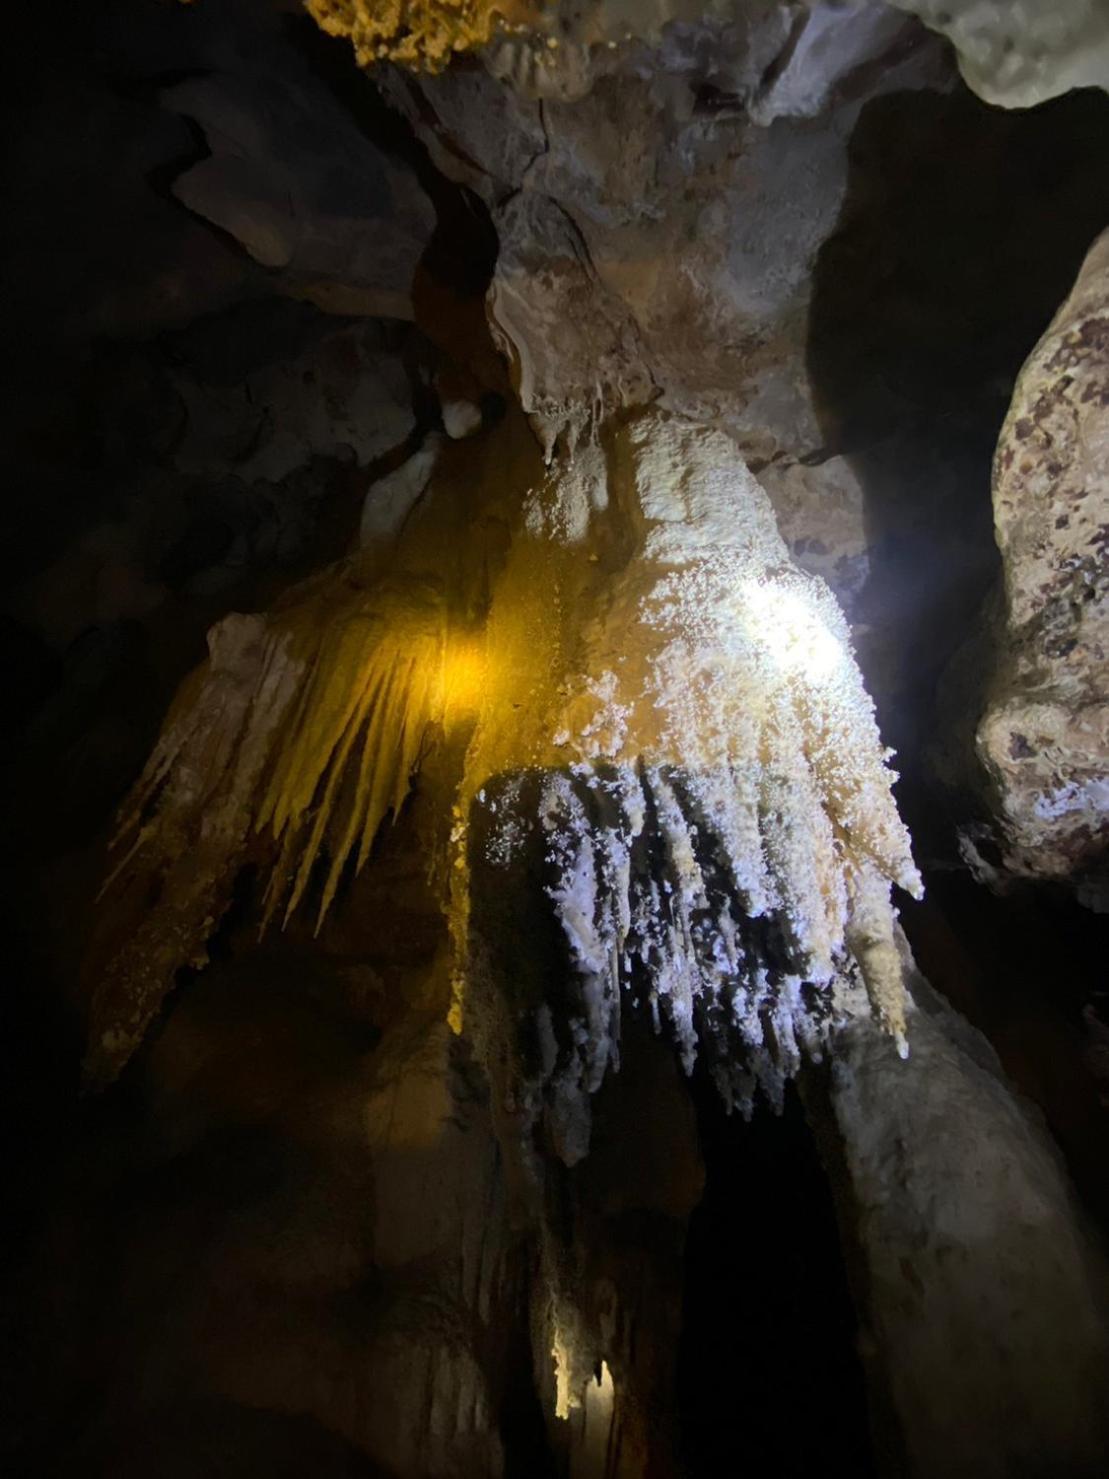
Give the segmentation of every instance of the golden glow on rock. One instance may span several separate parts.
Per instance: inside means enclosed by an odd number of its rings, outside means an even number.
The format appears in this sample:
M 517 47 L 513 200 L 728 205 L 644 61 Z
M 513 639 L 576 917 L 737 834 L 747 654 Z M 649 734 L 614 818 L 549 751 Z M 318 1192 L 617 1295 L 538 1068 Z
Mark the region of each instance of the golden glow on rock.
M 599 1475 L 605 1472 L 604 1461 L 608 1452 L 610 1435 L 614 1418 L 615 1386 L 608 1362 L 602 1359 L 598 1375 L 587 1384 L 584 1402 L 585 1445 L 587 1452 L 595 1453 L 598 1458 L 591 1471 Z
M 438 71 L 447 65 L 454 54 L 487 45 L 499 32 L 529 27 L 537 21 L 543 6 L 526 0 L 305 0 L 307 10 L 326 33 L 351 40 L 360 66 L 386 60 L 422 70 Z
M 572 1411 L 580 1405 L 580 1399 L 572 1389 L 571 1376 L 571 1354 L 561 1330 L 556 1328 L 551 1353 L 554 1365 L 556 1395 L 555 1400 L 555 1417 L 560 1420 L 568 1420 Z
M 586 1380 L 582 1375 L 583 1362 L 579 1353 L 575 1352 L 565 1331 L 560 1325 L 556 1325 L 551 1350 L 555 1380 L 555 1417 L 567 1422 L 575 1412 L 582 1412 L 587 1439 L 598 1432 L 606 1436 L 612 1420 L 615 1397 L 615 1386 L 608 1362 L 602 1359 L 595 1375 L 591 1371 Z
M 487 690 L 489 674 L 484 643 L 477 639 L 456 638 L 448 646 L 443 665 L 443 686 L 444 708 L 448 722 L 478 712 Z

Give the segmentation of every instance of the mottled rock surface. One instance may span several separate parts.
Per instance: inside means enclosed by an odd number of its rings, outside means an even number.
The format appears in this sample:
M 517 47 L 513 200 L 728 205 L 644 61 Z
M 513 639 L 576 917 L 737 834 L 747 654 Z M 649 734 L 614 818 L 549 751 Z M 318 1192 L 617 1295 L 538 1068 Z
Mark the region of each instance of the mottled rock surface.
M 822 88 L 856 66 L 877 32 L 894 30 L 901 23 L 897 11 L 909 12 L 952 41 L 966 84 L 986 100 L 1010 107 L 1026 107 L 1076 87 L 1109 86 L 1109 14 L 1102 0 L 1035 0 L 1015 5 L 1004 0 L 892 0 L 890 5 L 863 0 L 792 0 L 590 0 L 551 12 L 535 0 L 473 0 L 463 8 L 454 3 L 396 4 L 384 13 L 365 0 L 310 0 L 309 9 L 329 32 L 349 37 L 363 66 L 386 57 L 438 72 L 454 52 L 486 46 L 494 55 L 499 72 L 542 95 L 580 97 L 605 61 L 605 51 L 639 39 L 653 44 L 685 28 L 745 27 L 786 44 L 782 59 L 751 88 L 765 97 L 819 99 Z
M 1073 291 L 1024 366 L 998 446 L 994 472 L 994 506 L 997 537 L 1004 565 L 1005 618 L 996 677 L 978 732 L 978 749 L 992 782 L 1006 870 L 1016 875 L 1065 879 L 1099 868 L 1109 844 L 1109 237 L 1106 233 L 1091 249 Z
M 1109 9 L 1102 0 L 1027 0 L 1019 5 L 1007 0 L 891 0 L 892 4 L 918 15 L 926 24 L 949 37 L 958 54 L 960 69 L 968 85 L 987 101 L 1007 107 L 1027 107 L 1075 88 L 1096 86 L 1109 89 Z

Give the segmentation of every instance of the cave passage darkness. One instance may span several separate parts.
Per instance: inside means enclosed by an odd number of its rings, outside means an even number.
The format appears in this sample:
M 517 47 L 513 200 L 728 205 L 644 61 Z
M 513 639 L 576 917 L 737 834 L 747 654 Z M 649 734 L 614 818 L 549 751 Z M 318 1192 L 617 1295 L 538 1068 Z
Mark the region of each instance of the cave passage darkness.
M 928 834 L 929 809 L 912 798 L 922 783 L 910 770 L 924 754 L 920 736 L 937 732 L 936 685 L 988 594 L 999 566 L 990 506 L 980 495 L 1019 368 L 1071 285 L 1090 242 L 1109 216 L 1109 175 L 1102 146 L 1109 124 L 1109 102 L 1090 90 L 1051 101 L 1027 113 L 997 110 L 964 93 L 944 96 L 898 93 L 866 103 L 850 139 L 848 188 L 837 227 L 819 251 L 814 272 L 807 357 L 829 455 L 847 454 L 863 486 L 874 570 L 861 602 L 860 621 L 875 631 L 862 656 L 885 681 L 877 685 L 883 730 L 903 757 L 909 814 L 923 854 L 937 847 Z
M 814 1475 L 830 1448 L 859 1479 L 874 1473 L 864 1382 L 858 1352 L 859 1329 L 847 1282 L 827 1177 L 798 1097 L 790 1092 L 782 1117 L 758 1116 L 749 1123 L 725 1115 L 710 1084 L 698 1082 L 699 1139 L 705 1161 L 706 1191 L 690 1223 L 686 1252 L 685 1288 L 677 1373 L 682 1444 L 690 1475 L 719 1475 L 734 1451 L 734 1394 L 744 1393 L 744 1449 L 748 1463 L 772 1466 L 784 1475 Z M 796 1423 L 798 1406 L 807 1414 L 805 1423 Z M 788 1445 L 782 1454 L 782 1430 L 789 1431 Z
M 433 535 L 451 573 L 465 571 L 475 630 L 512 540 L 505 499 L 546 474 L 523 400 L 520 347 L 491 309 L 511 203 L 541 179 L 562 212 L 672 144 L 646 132 L 674 97 L 723 100 L 688 112 L 698 149 L 745 106 L 680 28 L 637 53 L 610 96 L 628 108 L 626 149 L 573 134 L 571 86 L 536 103 L 507 64 L 494 73 L 461 54 L 443 80 L 353 65 L 349 44 L 282 0 L 76 0 L 23 9 L 2 63 L 6 111 L 1 321 L 14 364 L 2 427 L 5 692 L 0 757 L 8 801 L 0 1077 L 4 1084 L 5 1230 L 0 1370 L 8 1398 L 0 1461 L 11 1475 L 128 1479 L 714 1479 L 734 1473 L 941 1479 L 925 1439 L 898 1405 L 915 1377 L 890 1374 L 886 1351 L 927 1344 L 931 1230 L 896 1197 L 929 1187 L 892 1107 L 888 1141 L 866 1138 L 887 1097 L 892 1050 L 851 1043 L 848 1067 L 806 1068 L 778 1113 L 728 1114 L 704 1064 L 684 1077 L 642 1005 L 627 1008 L 621 1069 L 594 1086 L 590 1154 L 572 1165 L 525 1094 L 506 1089 L 510 1044 L 525 1037 L 536 1065 L 572 1036 L 557 991 L 538 1030 L 507 991 L 502 1017 L 459 1039 L 444 1027 L 452 995 L 442 866 L 428 864 L 465 740 L 427 747 L 431 759 L 372 846 L 371 866 L 347 867 L 325 926 L 309 920 L 259 938 L 264 847 L 248 853 L 222 924 L 216 911 L 206 957 L 186 967 L 119 1079 L 97 1094 L 82 1089 L 90 990 L 82 965 L 102 916 L 101 887 L 116 813 L 135 785 L 179 686 L 206 656 L 206 633 L 229 614 L 287 611 L 358 547 L 360 520 L 376 489 L 398 489 L 423 455 L 435 479 L 423 478 L 398 528 L 415 526 L 433 495 L 454 502 Z M 989 694 L 1001 569 L 991 504 L 991 461 L 1021 367 L 1109 222 L 1109 96 L 1096 88 L 1016 111 L 987 105 L 959 82 L 946 49 L 942 78 L 877 86 L 854 114 L 836 220 L 806 264 L 807 322 L 784 376 L 805 382 L 823 443 L 809 468 L 842 458 L 860 491 L 868 576 L 849 614 L 859 663 L 886 742 L 897 751 L 897 803 L 911 833 L 927 895 L 897 897 L 915 965 L 946 1005 L 926 1007 L 927 1030 L 949 1034 L 916 1059 L 976 1066 L 928 1099 L 922 1143 L 950 1133 L 943 1094 L 976 1127 L 977 1100 L 955 1101 L 971 1075 L 1025 1158 L 1010 1180 L 1028 1205 L 1043 1170 L 1044 1225 L 1058 1218 L 1060 1284 L 1109 1238 L 1109 948 L 1104 919 L 1077 899 L 1070 880 L 1010 882 L 994 892 L 966 866 L 960 836 L 990 823 L 975 784 L 973 734 Z M 552 360 L 570 331 L 642 312 L 670 264 L 655 260 L 652 214 L 582 209 L 579 256 L 568 266 L 547 240 L 534 246 L 535 279 L 551 290 L 580 272 L 604 311 L 583 298 L 582 322 L 548 325 Z M 384 180 L 379 214 L 311 215 L 283 261 L 276 199 L 335 168 Z M 232 142 L 244 170 L 232 228 L 186 204 L 179 183 Z M 523 934 L 537 977 L 569 960 L 553 914 L 542 928 L 517 907 L 506 884 L 486 912 L 500 916 L 507 975 Z M 1080 1438 L 1023 1468 L 1002 1458 L 988 1479 L 1093 1479 Z M 554 1417 L 559 1358 L 550 1332 L 597 1374 L 566 1422 Z M 228 112 L 207 128 L 165 102 L 173 88 L 223 79 Z M 850 76 L 872 79 L 940 46 L 915 22 Z M 1072 1371 L 1062 1313 L 1028 1315 L 1064 1388 Z M 355 267 L 368 235 L 382 259 L 413 257 L 401 297 Z M 712 159 L 723 189 L 745 190 L 743 129 Z M 251 472 L 286 418 L 301 439 L 277 474 Z M 599 385 L 578 388 L 599 418 L 634 427 L 644 405 L 608 403 Z M 761 71 L 765 90 L 796 51 L 812 7 L 789 6 L 790 47 Z M 299 268 L 296 253 L 340 242 L 340 268 Z M 628 243 L 628 263 L 603 261 L 589 230 Z M 601 1354 L 616 1386 L 616 1418 L 601 1406 Z M 623 319 L 612 337 L 632 358 L 645 350 Z M 607 507 L 583 474 L 585 520 Z M 1075 1435 L 1091 1415 L 1058 1399 Z M 921 1389 L 914 1403 L 940 1410 L 949 1397 Z M 847 1144 L 843 1103 L 865 1124 Z
M 1078 1034 L 1083 1004 L 1104 988 L 1105 925 L 1061 890 L 1024 888 L 999 899 L 968 877 L 952 847 L 951 804 L 927 760 L 960 717 L 944 692 L 943 674 L 979 619 L 999 570 L 990 504 L 981 497 L 1016 374 L 1073 280 L 1089 242 L 1109 217 L 1109 174 L 1102 142 L 1109 132 L 1109 101 L 1089 90 L 1048 102 L 1029 112 L 1001 112 L 964 93 L 943 97 L 898 93 L 866 104 L 851 137 L 849 187 L 839 223 L 816 259 L 808 355 L 829 454 L 845 452 L 862 481 L 871 547 L 871 576 L 859 602 L 860 655 L 902 778 L 898 792 L 928 887 L 924 903 L 905 902 L 902 923 L 927 976 L 988 1036 L 1017 1082 L 1045 1109 L 1089 1204 L 1109 1227 L 1109 1148 L 1099 1128 L 1102 1110 L 1091 1084 L 1060 1067 Z

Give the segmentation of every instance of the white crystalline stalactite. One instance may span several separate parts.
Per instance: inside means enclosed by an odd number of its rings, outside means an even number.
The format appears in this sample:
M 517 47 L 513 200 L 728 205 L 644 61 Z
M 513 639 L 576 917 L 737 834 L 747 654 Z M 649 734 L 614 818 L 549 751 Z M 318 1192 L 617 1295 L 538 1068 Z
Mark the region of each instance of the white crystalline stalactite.
M 649 418 L 628 433 L 638 546 L 582 617 L 584 632 L 556 705 L 536 720 L 550 727 L 546 748 L 538 737 L 531 754 L 542 775 L 535 817 L 520 816 L 535 788 L 499 793 L 486 856 L 504 869 L 541 835 L 547 871 L 546 891 L 565 938 L 568 966 L 576 981 L 577 1051 L 564 1049 L 551 1077 L 561 1090 L 595 1091 L 606 1068 L 617 1064 L 621 994 L 626 988 L 670 1035 L 688 1072 L 701 1048 L 727 1102 L 749 1110 L 756 1085 L 775 1103 L 805 1053 L 817 1057 L 838 1010 L 837 984 L 861 971 L 875 1014 L 905 1051 L 904 995 L 893 933 L 892 883 L 918 895 L 921 885 L 890 792 L 892 776 L 851 651 L 843 618 L 825 585 L 791 566 L 765 497 L 725 436 L 680 422 Z M 540 496 L 547 517 L 530 516 L 532 531 L 566 526 L 558 502 L 577 495 L 577 477 L 554 473 Z M 582 593 L 557 588 L 547 594 L 580 603 Z M 559 568 L 547 549 L 541 553 L 548 572 Z

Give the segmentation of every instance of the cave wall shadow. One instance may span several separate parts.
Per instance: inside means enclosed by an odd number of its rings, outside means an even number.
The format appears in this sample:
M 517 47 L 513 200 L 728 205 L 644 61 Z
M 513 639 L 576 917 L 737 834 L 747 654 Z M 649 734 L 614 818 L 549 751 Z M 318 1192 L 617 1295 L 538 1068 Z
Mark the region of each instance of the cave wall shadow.
M 863 107 L 850 141 L 848 183 L 840 220 L 817 256 L 809 327 L 808 369 L 827 451 L 845 455 L 862 486 L 872 574 L 857 606 L 859 658 L 886 740 L 898 750 L 899 799 L 927 885 L 924 904 L 907 904 L 901 916 L 915 954 L 932 982 L 992 1040 L 1010 1077 L 1044 1110 L 1087 1204 L 1109 1230 L 1109 1162 L 1105 1113 L 1082 1059 L 1081 1005 L 1102 984 L 1106 928 L 1063 891 L 1031 886 L 1003 899 L 988 893 L 960 864 L 955 829 L 968 798 L 948 792 L 929 765 L 929 752 L 941 738 L 966 774 L 974 773 L 973 734 L 978 715 L 958 714 L 936 691 L 957 652 L 965 655 L 977 692 L 985 695 L 990 645 L 987 603 L 1001 576 L 991 504 L 991 459 L 1019 369 L 1069 292 L 1087 250 L 1109 221 L 1109 98 L 1097 90 L 1078 91 L 1026 111 L 991 108 L 961 87 L 948 94 L 908 92 L 879 97 Z
M 682 1330 L 676 1357 L 681 1456 L 689 1479 L 732 1473 L 738 1452 L 755 1470 L 789 1479 L 805 1479 L 829 1469 L 865 1479 L 878 1473 L 868 1389 L 860 1352 L 862 1333 L 846 1259 L 856 1252 L 842 1241 L 831 1179 L 796 1087 L 790 1084 L 780 1116 L 761 1101 L 750 1121 L 726 1113 L 708 1077 L 699 1071 L 691 1084 L 706 1175 L 704 1195 L 690 1222 L 685 1254 Z
M 1070 290 L 1087 249 L 1109 220 L 1109 98 L 1097 91 L 1077 92 L 1024 112 L 994 109 L 960 88 L 951 93 L 903 92 L 874 99 L 863 108 L 850 140 L 847 190 L 838 225 L 816 257 L 809 325 L 808 370 L 827 452 L 846 455 L 863 488 L 872 573 L 859 605 L 860 653 L 878 700 L 883 728 L 911 768 L 934 724 L 935 681 L 968 633 L 1000 568 L 993 533 L 990 479 L 992 454 L 1019 368 Z

